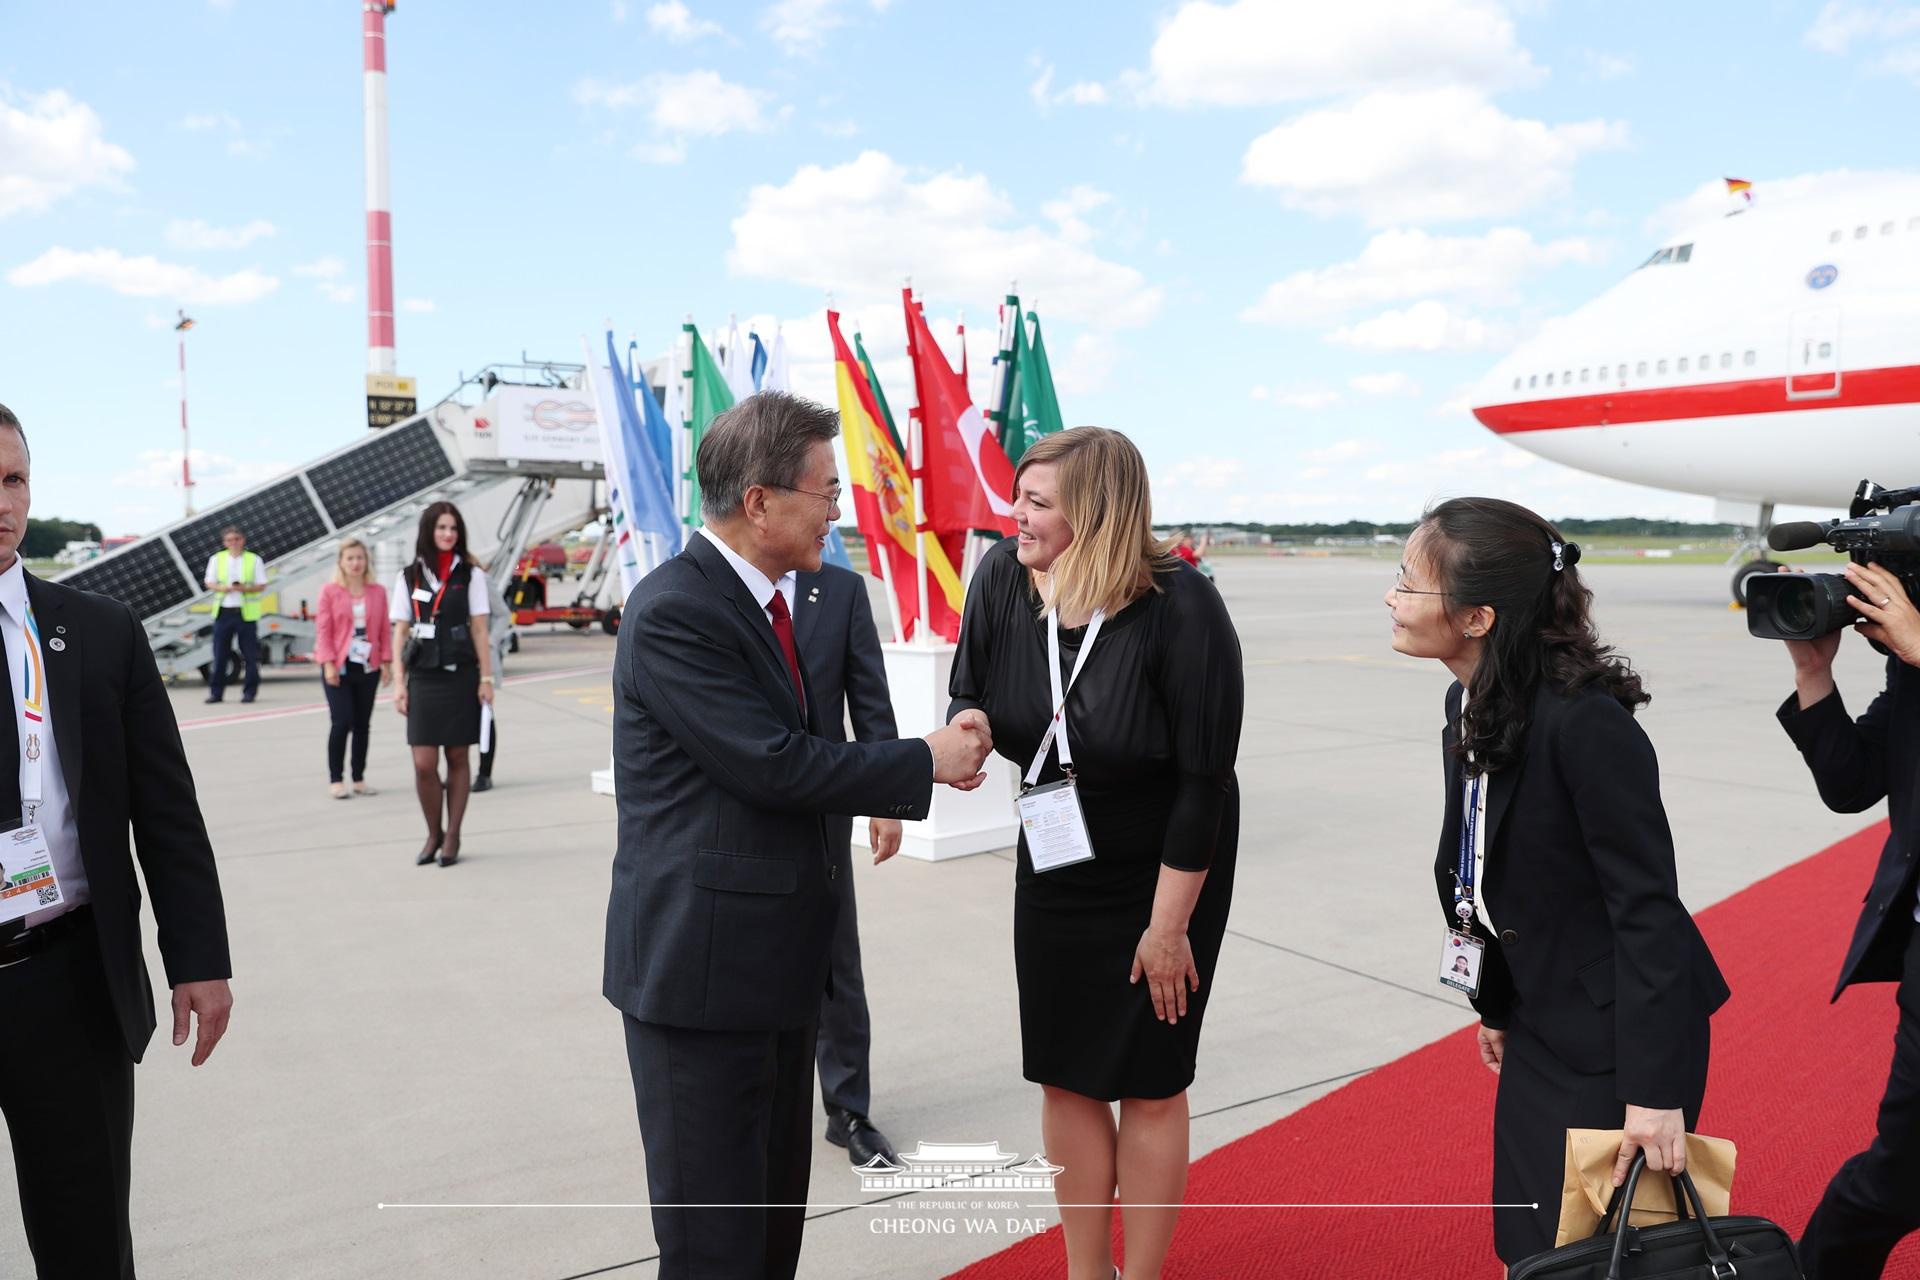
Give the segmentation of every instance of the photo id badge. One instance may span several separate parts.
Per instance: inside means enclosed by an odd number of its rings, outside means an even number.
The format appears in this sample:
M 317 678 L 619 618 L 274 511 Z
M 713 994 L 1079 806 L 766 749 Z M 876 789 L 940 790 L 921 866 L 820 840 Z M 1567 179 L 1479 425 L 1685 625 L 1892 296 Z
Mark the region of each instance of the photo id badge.
M 1478 995 L 1485 943 L 1470 934 L 1449 929 L 1439 964 L 1439 978 L 1443 984 L 1462 992 L 1471 998 Z
M 432 640 L 436 638 L 437 626 L 433 623 L 416 623 L 412 629 L 413 637 L 422 640 Z
M 364 666 L 368 665 L 371 656 L 372 648 L 370 640 L 362 638 L 350 641 L 347 653 L 347 660 Z
M 1032 865 L 1038 873 L 1094 859 L 1094 855 L 1074 781 L 1069 778 L 1025 790 L 1017 799 L 1017 806 Z
M 411 593 L 412 600 L 422 603 L 431 603 L 434 595 L 423 587 L 419 587 L 414 589 Z
M 43 831 L 36 826 L 25 826 L 0 835 L 0 923 L 16 920 L 35 912 L 59 905 L 65 900 L 51 863 L 51 855 Z

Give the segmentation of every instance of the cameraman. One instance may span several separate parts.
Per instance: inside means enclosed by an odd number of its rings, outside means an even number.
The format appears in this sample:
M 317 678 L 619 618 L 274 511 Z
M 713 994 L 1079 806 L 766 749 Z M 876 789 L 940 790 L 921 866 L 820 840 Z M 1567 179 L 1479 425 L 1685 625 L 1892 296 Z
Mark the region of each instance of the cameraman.
M 1837 812 L 1859 812 L 1888 797 L 1892 825 L 1833 997 L 1854 982 L 1898 981 L 1899 1016 L 1891 1074 L 1879 1110 L 1876 1137 L 1867 1150 L 1849 1159 L 1834 1176 L 1804 1233 L 1800 1251 L 1808 1280 L 1853 1280 L 1880 1276 L 1890 1253 L 1905 1235 L 1920 1227 L 1920 936 L 1916 886 L 1920 823 L 1920 616 L 1897 576 L 1879 565 L 1848 564 L 1844 571 L 1853 591 L 1846 602 L 1864 619 L 1856 629 L 1889 650 L 1886 686 L 1857 720 L 1848 718 L 1831 669 L 1843 633 L 1837 631 L 1809 641 L 1786 641 L 1796 672 L 1796 694 L 1780 706 L 1778 718 L 1804 756 L 1824 803 Z

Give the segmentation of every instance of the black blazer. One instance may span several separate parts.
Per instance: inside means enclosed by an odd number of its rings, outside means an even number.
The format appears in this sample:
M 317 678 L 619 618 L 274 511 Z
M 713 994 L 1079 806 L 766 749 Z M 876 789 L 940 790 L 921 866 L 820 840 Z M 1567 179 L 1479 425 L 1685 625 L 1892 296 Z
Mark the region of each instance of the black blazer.
M 1701 935 L 1679 898 L 1672 838 L 1660 798 L 1657 761 L 1651 743 L 1630 712 L 1598 689 L 1563 696 L 1543 688 L 1536 697 L 1524 753 L 1492 778 L 1488 799 L 1484 903 L 1500 934 L 1492 938 L 1476 918 L 1473 930 L 1489 943 L 1475 1006 L 1487 1026 L 1504 1029 L 1518 1004 L 1527 1023 L 1566 1064 L 1582 1072 L 1615 1071 L 1621 1101 L 1652 1108 L 1682 1107 L 1694 1029 L 1725 1001 L 1729 991 Z M 1457 681 L 1447 693 L 1443 751 L 1447 805 L 1434 872 L 1445 918 L 1453 924 L 1454 882 L 1465 790 L 1461 768 L 1452 756 L 1462 692 Z
M 138 922 L 141 893 L 132 862 L 136 851 L 158 925 L 158 942 L 169 986 L 232 976 L 222 897 L 213 855 L 176 721 L 144 630 L 124 603 L 26 575 L 27 592 L 41 629 L 55 740 L 78 835 L 113 1010 L 131 1058 L 139 1061 L 157 1023 Z
M 863 575 L 842 567 L 825 563 L 819 571 L 797 574 L 793 616 L 797 643 L 809 681 L 808 694 L 819 714 L 819 734 L 833 742 L 847 741 L 846 721 L 851 715 L 853 740 L 870 743 L 899 737 L 885 672 L 884 658 Z
M 719 550 L 697 534 L 684 551 L 648 575 L 626 600 L 616 651 L 614 745 L 618 832 L 607 921 L 603 993 L 634 1018 L 674 1026 L 717 1030 L 798 1029 L 817 1017 L 838 901 L 830 885 L 824 815 L 858 813 L 921 819 L 927 814 L 933 784 L 931 755 L 924 742 L 836 743 L 826 737 L 817 694 L 804 723 L 783 657 L 766 616 Z
M 1886 686 L 1857 720 L 1850 719 L 1838 690 L 1802 712 L 1796 694 L 1788 696 L 1776 715 L 1806 760 L 1822 800 L 1836 812 L 1860 812 L 1886 798 L 1889 802 L 1891 827 L 1833 994 L 1835 1000 L 1850 983 L 1900 981 L 1904 955 L 1913 931 L 1920 831 L 1916 831 L 1915 795 L 1920 786 L 1920 672 L 1894 657 L 1888 657 Z

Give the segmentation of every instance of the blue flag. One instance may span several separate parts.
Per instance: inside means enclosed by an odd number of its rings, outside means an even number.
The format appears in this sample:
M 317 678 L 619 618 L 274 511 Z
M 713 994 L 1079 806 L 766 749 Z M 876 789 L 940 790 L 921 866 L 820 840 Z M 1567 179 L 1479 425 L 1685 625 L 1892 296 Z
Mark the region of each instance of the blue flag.
M 630 340 L 628 352 L 628 377 L 632 388 L 642 405 L 641 412 L 646 429 L 646 436 L 663 474 L 668 478 L 669 492 L 673 489 L 672 478 L 676 471 L 672 427 L 663 414 L 647 380 L 642 362 L 638 359 L 638 343 Z
M 632 516 L 634 534 L 661 534 L 672 554 L 681 550 L 682 525 L 677 517 L 669 477 L 671 465 L 659 466 L 659 449 L 663 443 L 670 454 L 672 448 L 663 413 L 642 379 L 648 421 L 644 421 L 631 386 L 619 387 L 616 399 L 618 423 L 602 423 L 602 430 L 618 430 L 621 442 L 620 456 L 627 475 L 618 478 Z M 621 366 L 610 330 L 607 335 L 608 372 L 617 374 Z
M 753 384 L 756 392 L 763 389 L 763 378 L 768 365 L 768 354 L 757 332 L 750 332 L 749 336 L 752 346 L 750 369 Z

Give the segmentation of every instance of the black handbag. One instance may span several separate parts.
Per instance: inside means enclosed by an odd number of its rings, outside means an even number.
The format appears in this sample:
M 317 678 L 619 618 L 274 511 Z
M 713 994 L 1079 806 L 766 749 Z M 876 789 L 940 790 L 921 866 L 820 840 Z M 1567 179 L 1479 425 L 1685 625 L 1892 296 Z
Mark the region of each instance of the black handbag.
M 1629 1226 L 1626 1207 L 1631 1205 L 1637 1182 L 1646 1166 L 1643 1152 L 1635 1158 L 1624 1187 L 1615 1191 L 1595 1236 L 1524 1258 L 1509 1269 L 1508 1280 L 1633 1280 L 1643 1277 L 1665 1280 L 1805 1280 L 1793 1241 L 1783 1229 L 1765 1218 L 1750 1216 L 1708 1218 L 1690 1175 L 1682 1171 L 1673 1181 L 1678 1220 L 1647 1227 Z M 1609 1232 L 1618 1213 L 1620 1229 Z

